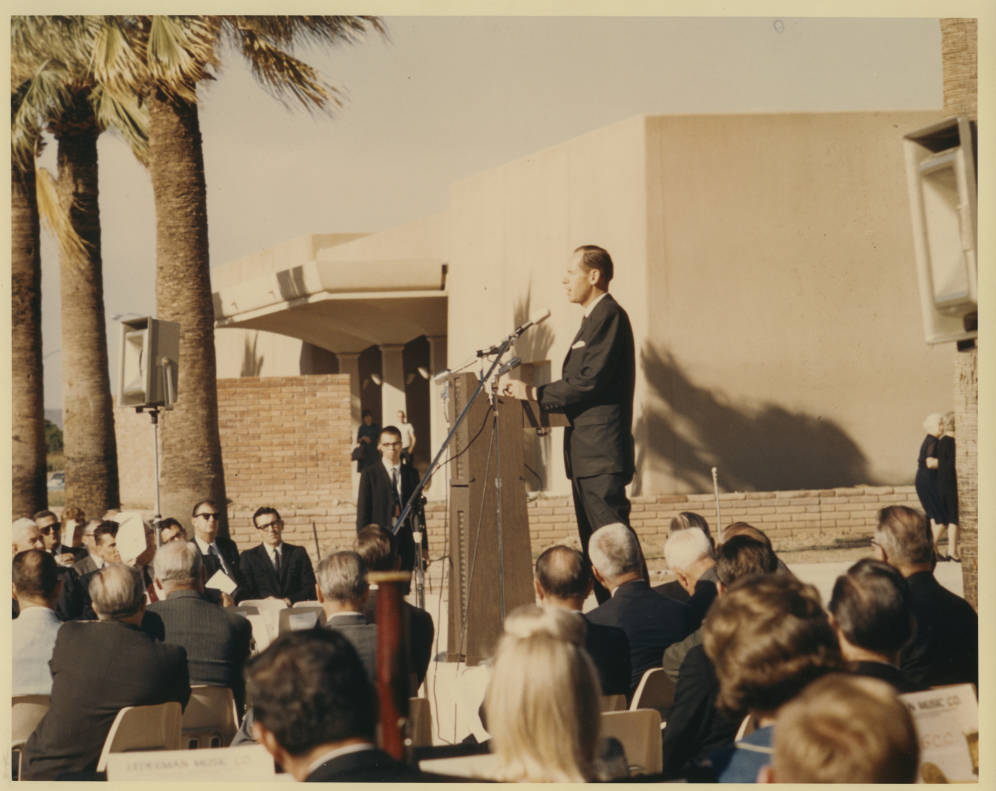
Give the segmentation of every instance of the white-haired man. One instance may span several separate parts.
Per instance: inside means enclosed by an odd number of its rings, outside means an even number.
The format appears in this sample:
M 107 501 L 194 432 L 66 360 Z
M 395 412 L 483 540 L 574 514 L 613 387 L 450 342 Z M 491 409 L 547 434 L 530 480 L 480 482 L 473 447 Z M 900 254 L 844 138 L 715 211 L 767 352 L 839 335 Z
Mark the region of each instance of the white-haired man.
M 642 574 L 642 555 L 637 537 L 632 530 L 622 523 L 614 523 L 600 528 L 593 533 L 588 549 L 595 577 L 611 592 L 611 598 L 587 614 L 587 618 L 593 623 L 620 628 L 626 633 L 630 646 L 632 692 L 647 669 L 660 666 L 662 654 L 667 647 L 685 637 L 691 629 L 691 610 L 688 606 L 669 599 L 653 591 Z
M 161 642 L 139 628 L 145 612 L 145 583 L 139 570 L 119 563 L 110 563 L 90 580 L 90 596 L 100 622 L 67 622 L 60 628 L 50 665 L 52 676 L 51 706 L 24 747 L 22 779 L 96 779 L 96 767 L 101 750 L 117 711 L 127 706 L 151 705 L 175 700 L 185 705 L 190 695 L 186 655 L 182 647 Z
M 376 681 L 376 670 L 375 655 L 377 639 L 377 625 L 370 622 L 364 614 L 364 610 L 369 591 L 365 567 L 359 555 L 351 551 L 339 551 L 323 559 L 318 566 L 316 588 L 317 598 L 324 608 L 326 616 L 326 628 L 338 631 L 352 643 L 372 681 Z
M 244 700 L 243 667 L 249 656 L 252 630 L 248 620 L 210 600 L 204 596 L 204 567 L 199 549 L 193 543 L 175 541 L 159 548 L 154 559 L 155 578 L 164 595 L 163 599 L 149 605 L 143 628 L 166 642 L 185 647 L 191 683 L 232 688 L 238 711 L 242 711 Z

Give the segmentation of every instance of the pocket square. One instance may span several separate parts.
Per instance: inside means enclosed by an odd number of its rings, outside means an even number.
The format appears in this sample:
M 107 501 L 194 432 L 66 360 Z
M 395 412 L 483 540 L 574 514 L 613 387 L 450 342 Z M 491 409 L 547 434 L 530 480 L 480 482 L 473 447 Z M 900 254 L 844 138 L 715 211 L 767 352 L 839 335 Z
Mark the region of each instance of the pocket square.
M 586 346 L 586 344 L 584 340 L 580 340 L 576 342 L 571 346 L 571 349 L 576 349 L 581 348 Z

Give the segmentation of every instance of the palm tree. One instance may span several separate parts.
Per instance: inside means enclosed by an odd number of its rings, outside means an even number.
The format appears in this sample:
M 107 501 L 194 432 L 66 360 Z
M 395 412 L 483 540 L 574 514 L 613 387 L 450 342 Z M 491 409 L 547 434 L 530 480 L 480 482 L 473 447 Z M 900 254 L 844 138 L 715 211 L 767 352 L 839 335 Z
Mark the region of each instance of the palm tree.
M 12 179 L 11 206 L 12 254 L 11 261 L 12 319 L 12 511 L 15 516 L 28 515 L 47 507 L 46 471 L 41 324 L 41 277 L 39 243 L 40 233 L 36 195 L 33 145 L 29 156 L 19 155 L 12 139 L 11 171 Z M 24 94 L 12 89 L 12 116 L 16 114 Z
M 64 439 L 67 499 L 83 508 L 86 513 L 98 515 L 119 505 L 116 446 L 109 378 L 103 301 L 96 138 L 109 125 L 121 130 L 139 156 L 144 153 L 143 122 L 136 106 L 123 103 L 99 89 L 92 76 L 90 57 L 98 25 L 93 17 L 13 17 L 12 22 L 12 60 L 18 83 L 16 111 L 12 118 L 12 140 L 22 163 L 31 160 L 43 125 L 56 137 L 58 170 L 52 223 L 60 240 L 60 280 L 62 303 L 62 332 Z M 41 376 L 41 359 L 18 360 L 17 377 Z
M 260 84 L 280 99 L 291 98 L 310 110 L 330 111 L 339 105 L 338 93 L 308 65 L 291 54 L 295 43 L 329 45 L 356 40 L 369 29 L 384 32 L 379 20 L 372 17 L 335 17 L 217 16 L 183 17 L 149 16 L 108 19 L 95 61 L 97 76 L 109 91 L 139 94 L 149 107 L 149 169 L 153 187 L 157 225 L 157 316 L 180 323 L 180 372 L 176 407 L 162 417 L 162 512 L 177 516 L 185 515 L 193 503 L 207 496 L 222 504 L 226 501 L 217 414 L 216 366 L 213 334 L 214 316 L 210 282 L 206 193 L 196 90 L 219 67 L 223 46 L 233 46 L 246 58 Z

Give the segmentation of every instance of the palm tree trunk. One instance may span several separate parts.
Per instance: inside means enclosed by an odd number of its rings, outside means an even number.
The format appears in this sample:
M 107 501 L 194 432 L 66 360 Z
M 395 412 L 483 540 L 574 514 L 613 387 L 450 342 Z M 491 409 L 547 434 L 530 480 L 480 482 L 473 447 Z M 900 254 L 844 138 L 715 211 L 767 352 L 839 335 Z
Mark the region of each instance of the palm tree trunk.
M 47 507 L 41 320 L 41 277 L 39 243 L 39 221 L 36 198 L 34 169 L 21 169 L 12 157 L 11 170 L 12 177 L 11 210 L 12 242 L 11 275 L 12 317 L 12 512 L 15 517 L 27 516 Z
M 158 318 L 180 323 L 179 379 L 175 409 L 162 416 L 162 448 L 161 493 L 163 514 L 188 521 L 191 507 L 200 499 L 212 497 L 224 515 L 227 509 L 218 422 L 213 304 L 210 280 L 205 179 L 197 105 L 156 92 L 150 98 L 149 166 L 155 202 L 157 229 L 157 269 L 156 292 Z M 223 515 L 221 530 L 227 534 L 227 521 Z
M 85 251 L 62 247 L 60 268 L 63 383 L 64 446 L 66 470 L 66 502 L 81 507 L 88 516 L 99 518 L 106 510 L 119 507 L 116 442 L 110 388 L 103 297 L 100 222 L 98 200 L 97 125 L 88 101 L 81 95 L 73 109 L 54 130 L 58 143 L 57 159 L 58 167 L 57 187 L 62 209 L 68 211 L 72 227 L 86 245 Z

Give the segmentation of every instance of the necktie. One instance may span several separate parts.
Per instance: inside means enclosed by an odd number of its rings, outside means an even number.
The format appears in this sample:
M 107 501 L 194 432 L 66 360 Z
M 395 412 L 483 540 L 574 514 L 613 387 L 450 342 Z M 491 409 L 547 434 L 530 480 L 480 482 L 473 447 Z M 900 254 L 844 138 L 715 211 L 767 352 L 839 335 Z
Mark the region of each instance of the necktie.
M 400 502 L 400 495 L 398 489 L 398 468 L 393 466 L 392 471 L 392 488 L 394 495 L 395 501 L 396 503 Z
M 225 562 L 218 548 L 215 544 L 211 544 L 209 548 L 210 554 L 214 555 L 218 559 L 221 569 L 225 574 L 231 576 Z
M 281 562 L 281 554 L 279 550 L 275 548 L 274 553 L 274 568 L 278 576 L 280 572 Z

